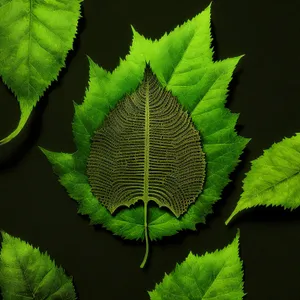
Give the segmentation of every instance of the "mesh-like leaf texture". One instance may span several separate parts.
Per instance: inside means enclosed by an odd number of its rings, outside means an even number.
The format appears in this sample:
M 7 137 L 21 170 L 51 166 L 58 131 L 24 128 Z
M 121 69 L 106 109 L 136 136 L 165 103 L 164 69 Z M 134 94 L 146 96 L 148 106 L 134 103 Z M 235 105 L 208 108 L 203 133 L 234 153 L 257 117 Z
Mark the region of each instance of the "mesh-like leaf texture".
M 94 134 L 87 166 L 87 173 L 93 194 L 98 198 L 101 203 L 113 213 L 120 206 L 125 205 L 129 206 L 139 200 L 146 202 L 154 201 L 160 206 L 168 207 L 177 217 L 185 212 L 189 204 L 195 201 L 203 186 L 205 167 L 204 154 L 201 149 L 199 132 L 195 129 L 190 117 L 182 108 L 175 97 L 163 88 L 147 64 L 142 83 L 134 93 L 125 96 L 109 114 L 100 128 L 96 130 Z

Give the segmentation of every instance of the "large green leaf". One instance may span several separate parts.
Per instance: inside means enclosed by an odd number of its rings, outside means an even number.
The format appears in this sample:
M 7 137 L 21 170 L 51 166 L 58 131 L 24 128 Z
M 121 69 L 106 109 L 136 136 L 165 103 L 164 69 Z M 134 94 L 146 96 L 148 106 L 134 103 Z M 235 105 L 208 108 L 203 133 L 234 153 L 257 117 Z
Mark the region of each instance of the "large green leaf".
M 0 144 L 6 143 L 18 135 L 26 123 L 36 103 L 53 80 L 56 80 L 60 69 L 64 66 L 67 53 L 71 49 L 76 32 L 77 23 L 80 15 L 80 2 L 83 0 L 49 0 L 45 1 L 33 0 L 0 0 L 0 74 L 3 80 L 13 92 L 16 96 L 20 104 L 21 116 L 18 126 L 9 136 L 1 140 Z
M 152 240 L 175 234 L 182 229 L 196 229 L 195 225 L 200 222 L 205 222 L 205 216 L 212 211 L 212 206 L 220 197 L 221 191 L 229 181 L 229 176 L 239 161 L 239 157 L 249 140 L 237 135 L 234 128 L 239 115 L 231 113 L 225 106 L 228 85 L 232 77 L 232 73 L 241 57 L 232 58 L 216 62 L 212 62 L 212 51 L 210 47 L 211 38 L 210 33 L 210 5 L 206 10 L 159 40 L 153 42 L 139 34 L 133 29 L 134 37 L 130 52 L 115 70 L 111 74 L 98 66 L 90 60 L 90 76 L 89 85 L 83 104 L 75 106 L 75 113 L 73 125 L 73 132 L 76 145 L 78 150 L 73 154 L 57 153 L 42 149 L 51 163 L 62 184 L 67 190 L 70 196 L 79 203 L 79 213 L 89 215 L 93 224 L 101 224 L 116 234 L 128 239 L 144 239 L 144 222 L 143 205 L 138 205 L 134 208 L 127 208 L 120 210 L 113 215 L 99 202 L 93 194 L 86 173 L 87 160 L 90 153 L 91 140 L 94 135 L 96 129 L 100 128 L 108 114 L 125 95 L 134 91 L 142 81 L 145 62 L 149 62 L 162 85 L 178 98 L 179 103 L 187 110 L 200 134 L 207 163 L 205 183 L 203 191 L 194 204 L 190 205 L 188 211 L 179 219 L 167 210 L 153 206 L 149 208 L 148 224 L 149 235 Z
M 26 242 L 2 232 L 3 241 L 0 256 L 0 285 L 3 297 L 4 300 L 17 300 L 34 299 L 39 300 L 43 299 L 52 300 L 58 299 L 71 300 L 75 300 L 76 296 L 72 282 L 72 278 L 68 278 L 61 267 L 57 267 L 47 254 L 40 253 L 39 248 L 34 248 Z
M 92 140 L 91 151 L 88 159 L 86 172 L 88 177 L 92 192 L 99 201 L 112 213 L 120 206 L 129 206 L 140 200 L 144 201 L 144 223 L 146 242 L 146 251 L 145 262 L 148 254 L 148 234 L 147 211 L 149 202 L 153 201 L 161 207 L 166 207 L 178 217 L 187 211 L 189 205 L 195 201 L 203 187 L 205 172 L 205 163 L 204 154 L 201 147 L 199 132 L 195 128 L 190 116 L 184 111 L 176 98 L 162 87 L 148 64 L 145 70 L 143 81 L 136 91 L 120 100 L 117 105 L 109 114 L 99 129 L 96 130 Z
M 298 132 L 294 137 L 288 138 L 284 138 L 281 142 L 273 144 L 269 149 L 265 150 L 263 155 L 252 161 L 252 165 L 250 170 L 244 180 L 243 192 L 238 202 L 236 207 L 226 222 L 227 225 L 233 217 L 242 210 L 260 205 L 269 206 L 281 206 L 290 209 L 294 209 L 300 206 L 300 187 L 299 183 L 300 177 L 300 135 Z
M 210 253 L 206 253 L 200 256 L 190 253 L 184 262 L 179 265 L 177 263 L 175 270 L 168 275 L 166 275 L 161 283 L 156 285 L 155 289 L 149 293 L 151 300 L 206 300 L 210 299 L 221 300 L 241 300 L 245 294 L 243 291 L 243 277 L 242 262 L 239 257 L 239 233 L 233 242 L 224 249 Z

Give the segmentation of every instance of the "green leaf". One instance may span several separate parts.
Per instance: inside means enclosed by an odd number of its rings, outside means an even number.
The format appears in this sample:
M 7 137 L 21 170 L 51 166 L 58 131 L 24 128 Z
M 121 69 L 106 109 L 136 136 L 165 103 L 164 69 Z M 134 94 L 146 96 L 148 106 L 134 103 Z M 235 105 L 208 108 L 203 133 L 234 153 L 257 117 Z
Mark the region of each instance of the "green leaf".
M 75 36 L 77 24 L 80 14 L 80 4 L 82 0 L 62 0 L 58 1 L 54 0 L 43 1 L 33 0 L 0 0 L 0 74 L 3 80 L 16 96 L 20 105 L 21 115 L 19 123 L 16 129 L 8 136 L 0 141 L 0 144 L 5 144 L 17 136 L 27 122 L 32 110 L 46 89 L 52 81 L 57 79 L 60 69 L 65 65 L 65 61 L 68 51 L 72 49 L 73 40 Z
M 243 277 L 242 262 L 239 257 L 239 232 L 233 242 L 224 249 L 210 253 L 206 253 L 200 256 L 190 253 L 184 262 L 179 265 L 177 263 L 175 270 L 168 275 L 166 275 L 161 283 L 156 285 L 155 289 L 149 293 L 151 300 L 203 300 L 207 299 L 224 300 L 241 300 L 245 294 L 243 291 Z
M 39 248 L 34 248 L 27 243 L 4 232 L 2 232 L 3 242 L 0 257 L 0 285 L 3 297 L 4 300 L 46 299 L 53 300 L 58 299 L 71 300 L 75 300 L 76 296 L 72 282 L 72 278 L 68 278 L 61 267 L 57 267 L 47 254 L 40 253 Z
M 239 200 L 235 209 L 225 223 L 227 225 L 236 214 L 245 209 L 260 205 L 269 206 L 280 206 L 292 210 L 300 206 L 300 187 L 299 183 L 300 177 L 300 135 L 298 132 L 296 135 L 290 138 L 284 138 L 281 142 L 273 144 L 269 149 L 265 150 L 263 155 L 251 162 L 251 168 L 243 182 L 243 192 Z
M 73 124 L 73 132 L 77 150 L 74 154 L 61 154 L 42 149 L 54 168 L 55 173 L 59 176 L 60 182 L 67 190 L 70 196 L 79 203 L 79 214 L 89 214 L 92 224 L 101 224 L 115 234 L 128 239 L 144 239 L 144 213 L 142 205 L 138 205 L 134 208 L 126 208 L 119 210 L 113 215 L 101 204 L 93 194 L 86 173 L 87 161 L 90 153 L 91 141 L 96 130 L 101 127 L 107 115 L 125 95 L 133 93 L 142 81 L 146 62 L 150 62 L 151 67 L 161 84 L 168 90 L 177 97 L 178 101 L 187 111 L 200 134 L 207 164 L 205 182 L 203 191 L 194 204 L 190 205 L 188 211 L 179 218 L 166 209 L 154 206 L 148 208 L 148 222 L 149 238 L 153 240 L 172 235 L 183 229 L 196 229 L 196 223 L 204 223 L 206 215 L 212 212 L 212 206 L 220 197 L 222 190 L 229 181 L 229 176 L 239 161 L 239 157 L 249 140 L 237 135 L 234 128 L 239 115 L 231 113 L 225 106 L 227 89 L 234 70 L 241 57 L 232 58 L 216 62 L 212 62 L 212 57 L 210 29 L 210 5 L 207 9 L 169 34 L 164 35 L 159 41 L 152 41 L 145 38 L 133 29 L 133 41 L 128 55 L 112 73 L 106 71 L 97 65 L 89 58 L 90 66 L 90 80 L 83 104 L 75 106 L 75 114 Z

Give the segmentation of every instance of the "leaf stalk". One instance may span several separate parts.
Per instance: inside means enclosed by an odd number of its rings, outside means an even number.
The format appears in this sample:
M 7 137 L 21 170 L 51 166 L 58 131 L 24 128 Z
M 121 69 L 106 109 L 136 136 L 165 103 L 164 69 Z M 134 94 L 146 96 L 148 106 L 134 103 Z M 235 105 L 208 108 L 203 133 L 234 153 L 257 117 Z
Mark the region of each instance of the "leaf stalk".
M 149 253 L 149 241 L 148 232 L 147 215 L 147 207 L 148 201 L 145 201 L 144 204 L 144 229 L 145 235 L 146 249 L 145 253 L 144 258 L 140 266 L 140 268 L 144 268 L 145 264 L 146 264 Z

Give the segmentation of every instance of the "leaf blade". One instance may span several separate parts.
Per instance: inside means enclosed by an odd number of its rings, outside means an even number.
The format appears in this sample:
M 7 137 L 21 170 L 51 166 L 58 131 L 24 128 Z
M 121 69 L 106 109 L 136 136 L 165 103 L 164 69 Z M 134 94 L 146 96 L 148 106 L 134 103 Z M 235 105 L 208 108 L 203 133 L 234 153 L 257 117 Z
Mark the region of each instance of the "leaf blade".
M 65 275 L 64 271 L 61 267 L 57 267 L 47 254 L 40 253 L 38 248 L 34 248 L 27 243 L 4 232 L 2 232 L 3 242 L 0 257 L 0 266 L 1 270 L 0 277 L 0 284 L 4 300 L 7 299 L 57 299 L 56 297 L 69 300 L 75 300 L 76 296 L 72 280 Z
M 264 150 L 264 154 L 251 162 L 251 168 L 243 182 L 243 192 L 238 202 L 236 207 L 224 224 L 227 225 L 236 214 L 242 210 L 260 205 L 269 206 L 281 206 L 292 210 L 300 206 L 300 188 L 298 183 L 300 178 L 300 134 L 296 132 L 296 135 L 290 138 L 285 138 L 281 141 L 272 145 L 269 149 Z
M 149 293 L 151 300 L 170 300 L 168 299 L 188 300 L 209 299 L 214 298 L 220 300 L 241 300 L 245 294 L 243 291 L 243 277 L 242 262 L 239 257 L 239 232 L 233 242 L 222 250 L 218 250 L 212 253 L 206 253 L 201 256 L 194 255 L 190 253 L 184 262 L 179 265 L 177 263 L 175 270 L 170 274 L 165 276 L 161 283 L 157 284 L 154 290 Z
M 82 0 L 62 1 L 51 1 L 23 0 L 0 0 L 0 75 L 5 83 L 15 94 L 20 105 L 21 115 L 20 120 L 15 130 L 5 138 L 0 141 L 0 144 L 4 144 L 16 137 L 25 125 L 34 107 L 52 81 L 57 79 L 60 69 L 64 66 L 67 53 L 71 49 L 76 32 L 77 22 L 80 15 L 80 4 Z

